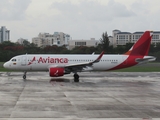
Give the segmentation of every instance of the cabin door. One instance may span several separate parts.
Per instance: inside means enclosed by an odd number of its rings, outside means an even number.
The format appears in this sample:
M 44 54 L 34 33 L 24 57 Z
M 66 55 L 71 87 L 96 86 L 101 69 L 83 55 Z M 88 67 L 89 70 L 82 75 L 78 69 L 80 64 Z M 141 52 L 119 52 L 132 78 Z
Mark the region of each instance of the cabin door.
M 27 60 L 27 56 L 25 55 L 26 56 L 22 56 L 21 59 L 21 64 L 22 66 L 26 66 Z

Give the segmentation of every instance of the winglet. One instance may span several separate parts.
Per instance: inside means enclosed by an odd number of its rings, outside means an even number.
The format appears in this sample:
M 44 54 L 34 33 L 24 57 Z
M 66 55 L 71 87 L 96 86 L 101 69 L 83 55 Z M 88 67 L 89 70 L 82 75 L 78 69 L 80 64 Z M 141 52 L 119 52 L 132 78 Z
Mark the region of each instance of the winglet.
M 104 52 L 103 50 L 96 60 L 91 63 L 94 63 L 99 62 L 101 59 L 104 53 Z

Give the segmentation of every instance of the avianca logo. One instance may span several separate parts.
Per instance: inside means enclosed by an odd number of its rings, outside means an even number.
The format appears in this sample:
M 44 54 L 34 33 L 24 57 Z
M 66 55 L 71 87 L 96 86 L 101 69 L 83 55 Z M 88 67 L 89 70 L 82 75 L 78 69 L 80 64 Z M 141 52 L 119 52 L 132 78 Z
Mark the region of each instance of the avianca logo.
M 45 58 L 41 57 L 38 59 L 38 63 L 68 63 L 68 59 L 66 58 L 51 58 L 49 57 Z M 36 61 L 36 57 L 35 57 L 27 64 L 29 65 L 33 64 L 34 61 Z
M 36 62 L 36 58 L 34 57 L 31 62 L 28 63 L 28 65 L 31 65 L 35 60 Z
M 56 76 L 58 76 L 58 72 L 59 72 L 57 69 L 56 73 L 53 74 Z

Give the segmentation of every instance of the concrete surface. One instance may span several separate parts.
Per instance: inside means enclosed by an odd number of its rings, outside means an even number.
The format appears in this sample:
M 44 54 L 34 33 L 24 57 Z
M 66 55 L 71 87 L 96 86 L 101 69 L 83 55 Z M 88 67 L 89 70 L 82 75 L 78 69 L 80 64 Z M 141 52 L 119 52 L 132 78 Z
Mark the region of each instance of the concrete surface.
M 9 74 L 1 72 L 0 75 L 0 120 L 22 120 L 20 119 L 30 120 L 34 119 L 41 120 L 48 120 L 52 119 L 59 120 L 106 120 L 107 117 L 110 120 L 160 120 L 160 73 L 156 72 L 152 73 L 133 73 L 107 72 L 79 73 L 80 77 L 80 83 L 74 83 L 72 75 L 68 75 L 58 78 L 50 78 L 47 72 L 41 72 L 27 73 L 27 80 L 23 80 L 22 77 L 23 73 L 16 72 Z

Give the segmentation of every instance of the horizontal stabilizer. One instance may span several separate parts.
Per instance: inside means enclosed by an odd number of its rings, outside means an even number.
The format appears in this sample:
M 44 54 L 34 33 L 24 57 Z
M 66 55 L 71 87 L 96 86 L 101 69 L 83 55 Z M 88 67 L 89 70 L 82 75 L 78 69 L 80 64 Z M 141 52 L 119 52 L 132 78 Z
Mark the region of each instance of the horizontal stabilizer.
M 156 60 L 156 58 L 152 56 L 146 56 L 143 58 L 138 58 L 137 57 L 136 62 L 140 63 L 144 63 L 154 61 Z

